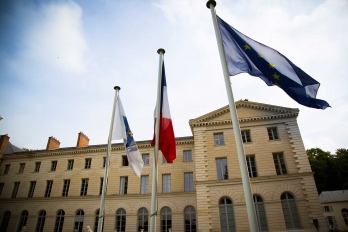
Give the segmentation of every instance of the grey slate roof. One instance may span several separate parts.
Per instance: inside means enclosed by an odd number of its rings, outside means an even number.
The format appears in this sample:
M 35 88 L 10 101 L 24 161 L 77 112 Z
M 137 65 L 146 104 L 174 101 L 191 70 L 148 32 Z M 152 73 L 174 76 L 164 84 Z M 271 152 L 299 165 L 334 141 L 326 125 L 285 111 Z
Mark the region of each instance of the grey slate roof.
M 20 152 L 24 151 L 20 148 L 16 146 L 9 142 L 8 143 L 6 147 L 6 149 L 4 153 L 5 154 L 11 154 L 16 152 Z
M 323 191 L 319 196 L 320 201 L 321 203 L 332 202 L 337 202 L 348 201 L 348 190 L 338 190 L 336 191 Z

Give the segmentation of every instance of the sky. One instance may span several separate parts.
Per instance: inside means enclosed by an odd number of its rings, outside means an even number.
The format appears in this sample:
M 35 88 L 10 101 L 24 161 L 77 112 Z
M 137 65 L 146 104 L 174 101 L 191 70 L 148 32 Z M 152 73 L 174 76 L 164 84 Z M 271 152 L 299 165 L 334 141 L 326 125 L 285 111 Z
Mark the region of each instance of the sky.
M 153 139 L 153 114 L 156 101 L 159 58 L 157 50 L 162 47 L 166 51 L 164 57 L 169 103 L 176 137 L 192 136 L 188 121 L 226 105 L 228 102 L 210 10 L 206 6 L 206 1 L 198 0 L 116 0 L 35 1 L 5 0 L 0 2 L 0 116 L 0 134 L 8 134 L 11 143 L 21 148 L 46 149 L 48 137 L 53 136 L 61 142 L 60 147 L 75 147 L 80 130 L 90 138 L 90 145 L 107 144 L 116 85 L 121 87 L 120 95 L 128 120 L 136 141 Z M 234 100 L 246 99 L 250 101 L 299 109 L 298 123 L 306 150 L 317 147 L 333 153 L 339 148 L 348 148 L 348 80 L 346 76 L 348 72 L 348 1 L 344 0 L 262 0 L 217 0 L 216 12 L 222 19 L 247 36 L 279 51 L 321 84 L 316 97 L 327 101 L 332 107 L 324 110 L 309 108 L 298 104 L 279 88 L 267 86 L 261 79 L 244 73 L 231 77 Z

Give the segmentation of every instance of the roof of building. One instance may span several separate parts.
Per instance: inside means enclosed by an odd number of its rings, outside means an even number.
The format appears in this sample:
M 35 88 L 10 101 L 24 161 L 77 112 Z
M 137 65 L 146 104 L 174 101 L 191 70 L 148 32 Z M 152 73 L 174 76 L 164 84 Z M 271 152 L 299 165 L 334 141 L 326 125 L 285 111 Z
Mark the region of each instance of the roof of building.
M 24 151 L 24 150 L 14 145 L 10 142 L 9 141 L 6 147 L 6 149 L 4 153 L 5 154 L 11 154 L 16 152 L 20 152 Z
M 337 202 L 348 201 L 348 190 L 338 190 L 336 191 L 323 191 L 319 196 L 320 201 L 321 203 L 332 202 Z

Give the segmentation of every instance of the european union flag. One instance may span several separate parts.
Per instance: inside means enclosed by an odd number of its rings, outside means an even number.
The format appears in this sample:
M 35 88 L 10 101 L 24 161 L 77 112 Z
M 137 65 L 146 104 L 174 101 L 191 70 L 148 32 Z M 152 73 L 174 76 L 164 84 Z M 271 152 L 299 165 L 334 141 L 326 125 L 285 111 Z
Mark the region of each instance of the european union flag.
M 268 86 L 276 85 L 282 89 L 292 98 L 300 104 L 309 107 L 320 109 L 324 109 L 331 106 L 327 102 L 316 98 L 317 93 L 320 83 L 311 77 L 299 68 L 283 55 L 277 51 L 269 47 L 251 39 L 238 31 L 225 22 L 217 16 L 218 23 L 219 25 L 229 72 L 231 76 L 241 73 L 248 73 L 253 76 L 260 77 Z

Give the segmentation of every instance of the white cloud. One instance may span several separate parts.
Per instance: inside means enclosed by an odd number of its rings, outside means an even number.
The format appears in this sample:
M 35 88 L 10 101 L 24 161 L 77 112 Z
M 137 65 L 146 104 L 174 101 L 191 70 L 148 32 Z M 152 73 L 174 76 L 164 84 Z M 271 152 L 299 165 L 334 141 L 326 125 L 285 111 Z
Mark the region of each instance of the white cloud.
M 68 2 L 64 4 L 52 3 L 41 7 L 35 12 L 32 8 L 32 21 L 29 28 L 28 27 L 22 41 L 24 49 L 21 53 L 22 59 L 28 62 L 41 63 L 43 67 L 69 72 L 82 72 L 86 70 L 86 64 L 87 60 L 85 56 L 88 50 L 87 44 L 84 38 L 82 23 L 82 8 L 73 2 Z

